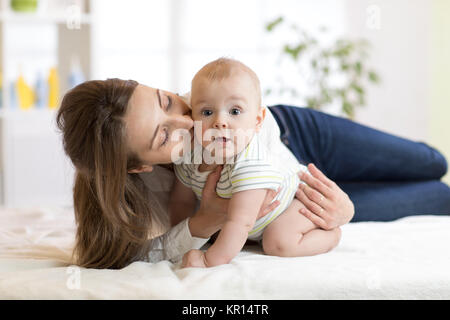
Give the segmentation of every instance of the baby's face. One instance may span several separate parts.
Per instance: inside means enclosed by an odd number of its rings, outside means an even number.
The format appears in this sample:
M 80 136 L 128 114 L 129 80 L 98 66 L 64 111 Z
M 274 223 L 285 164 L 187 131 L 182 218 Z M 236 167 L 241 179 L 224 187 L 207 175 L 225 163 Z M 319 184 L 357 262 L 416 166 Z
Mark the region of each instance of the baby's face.
M 223 159 L 233 156 L 243 150 L 253 136 L 259 129 L 262 123 L 263 117 L 263 112 L 260 105 L 256 88 L 250 76 L 242 71 L 237 71 L 225 79 L 219 80 L 209 80 L 205 77 L 199 77 L 194 80 L 192 84 L 191 97 L 192 115 L 193 121 L 201 121 L 202 125 L 201 135 L 197 129 L 196 140 L 202 143 L 203 148 L 210 150 L 212 156 L 216 156 L 219 152 L 223 152 Z

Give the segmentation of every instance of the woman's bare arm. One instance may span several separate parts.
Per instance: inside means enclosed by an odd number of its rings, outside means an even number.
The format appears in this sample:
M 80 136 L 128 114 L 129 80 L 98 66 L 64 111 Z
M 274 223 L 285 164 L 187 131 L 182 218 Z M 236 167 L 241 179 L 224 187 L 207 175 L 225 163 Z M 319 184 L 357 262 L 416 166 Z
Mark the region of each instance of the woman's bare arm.
M 175 178 L 172 189 L 170 195 L 168 207 L 168 211 L 170 219 L 171 227 L 176 225 L 183 220 L 189 217 L 194 213 L 196 202 L 196 198 L 194 192 L 190 188 L 186 186 L 176 178 Z

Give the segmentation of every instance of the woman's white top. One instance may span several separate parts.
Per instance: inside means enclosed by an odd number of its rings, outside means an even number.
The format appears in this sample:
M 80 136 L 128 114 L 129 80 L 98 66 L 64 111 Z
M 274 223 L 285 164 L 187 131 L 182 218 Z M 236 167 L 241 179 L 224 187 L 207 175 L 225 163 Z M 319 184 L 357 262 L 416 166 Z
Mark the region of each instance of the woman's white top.
M 163 260 L 169 260 L 173 262 L 179 261 L 185 253 L 191 249 L 200 249 L 209 239 L 193 237 L 190 232 L 188 225 L 188 219 L 186 219 L 168 230 L 156 230 L 160 235 L 152 239 L 152 247 L 149 253 L 149 258 L 150 262 L 155 262 Z M 173 172 L 160 166 L 155 166 L 151 173 L 142 173 L 140 174 L 149 189 L 149 199 L 152 209 L 152 213 L 163 225 L 168 225 L 168 204 L 170 192 L 175 176 Z M 299 167 L 298 161 L 288 148 L 284 145 L 280 138 L 280 131 L 277 123 L 273 116 L 266 106 L 266 116 L 260 131 L 261 140 L 273 154 L 277 154 L 285 165 L 294 169 Z

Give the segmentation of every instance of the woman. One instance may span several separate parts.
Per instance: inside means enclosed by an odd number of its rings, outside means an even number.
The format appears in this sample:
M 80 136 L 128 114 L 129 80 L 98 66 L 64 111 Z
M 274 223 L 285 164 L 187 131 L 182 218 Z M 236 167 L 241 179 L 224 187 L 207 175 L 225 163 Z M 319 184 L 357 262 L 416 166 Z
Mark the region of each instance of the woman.
M 175 129 L 192 130 L 193 125 L 188 105 L 176 94 L 140 85 L 136 82 L 117 79 L 109 79 L 105 81 L 88 81 L 74 88 L 65 95 L 57 115 L 57 125 L 63 133 L 64 148 L 76 168 L 74 191 L 74 204 L 77 226 L 76 243 L 74 253 L 80 266 L 100 268 L 121 268 L 136 260 L 178 259 L 191 249 L 198 249 L 216 232 L 220 229 L 225 219 L 228 200 L 218 198 L 214 191 L 219 171 L 210 174 L 198 209 L 192 217 L 181 222 L 162 235 L 150 241 L 148 236 L 156 232 L 163 232 L 154 227 L 164 224 L 168 195 L 173 177 L 170 166 L 173 150 L 178 143 L 169 137 Z M 361 207 L 361 218 L 368 220 L 384 220 L 393 212 L 383 212 L 403 201 L 400 197 L 389 199 L 389 204 L 380 204 L 374 214 L 364 194 L 371 188 L 376 192 L 378 186 L 372 187 L 369 181 L 388 181 L 389 177 L 408 179 L 418 179 L 416 170 L 423 171 L 430 167 L 441 167 L 430 173 L 420 175 L 421 179 L 437 179 L 446 172 L 446 162 L 438 152 L 424 145 L 418 145 L 409 141 L 402 141 L 415 158 L 409 158 L 409 162 L 417 162 L 412 171 L 397 176 L 397 158 L 385 159 L 375 159 L 373 163 L 352 162 L 345 150 L 355 142 L 354 148 L 360 148 L 361 141 L 355 138 L 355 128 L 364 135 L 363 144 L 382 146 L 383 140 L 398 139 L 340 119 L 306 109 L 278 106 L 271 108 L 281 129 L 283 139 L 300 161 L 317 163 L 320 168 L 338 178 L 343 177 L 350 182 L 342 184 L 354 194 L 355 208 Z M 321 228 L 331 229 L 349 222 L 354 216 L 354 205 L 344 191 L 314 166 L 309 165 L 312 176 L 306 181 L 310 187 L 298 189 L 297 196 L 309 210 L 301 212 Z M 424 198 L 417 201 L 418 210 L 432 209 L 434 213 L 449 213 L 450 189 L 437 181 L 433 181 L 421 188 Z M 272 191 L 261 210 L 260 216 L 272 210 L 276 203 L 270 204 L 274 196 Z M 441 192 L 433 199 L 436 207 L 428 206 L 428 192 Z M 395 218 L 416 213 L 407 209 L 395 212 Z M 381 189 L 394 190 L 398 186 L 386 183 L 381 183 Z M 386 153 L 396 149 L 386 145 L 382 151 Z M 338 135 L 343 141 L 335 138 L 341 128 L 345 130 Z M 399 190 L 403 191 L 404 185 L 398 185 Z M 361 184 L 363 193 L 356 187 Z M 360 155 L 350 154 L 357 159 Z M 378 171 L 372 172 L 374 165 Z

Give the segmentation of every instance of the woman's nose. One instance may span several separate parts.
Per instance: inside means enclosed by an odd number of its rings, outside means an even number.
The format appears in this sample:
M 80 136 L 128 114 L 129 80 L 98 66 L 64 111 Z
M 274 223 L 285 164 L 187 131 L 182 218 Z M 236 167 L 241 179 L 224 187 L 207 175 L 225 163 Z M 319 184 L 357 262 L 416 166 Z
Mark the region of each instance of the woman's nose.
M 181 115 L 173 116 L 172 121 L 173 119 L 174 126 L 179 129 L 190 129 L 192 128 L 194 124 L 192 119 L 190 115 L 188 114 L 184 115 Z

